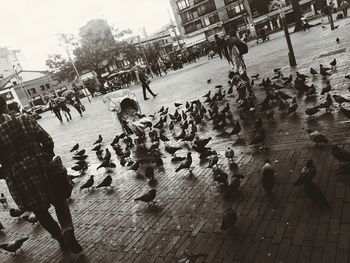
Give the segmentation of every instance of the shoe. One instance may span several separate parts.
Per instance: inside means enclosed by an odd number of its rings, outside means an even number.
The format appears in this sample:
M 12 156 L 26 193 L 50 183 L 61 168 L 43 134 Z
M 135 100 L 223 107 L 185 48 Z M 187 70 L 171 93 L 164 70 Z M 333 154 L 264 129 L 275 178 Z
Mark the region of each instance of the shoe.
M 158 95 L 159 94 L 155 94 L 154 96 L 153 94 L 153 97 L 157 97 Z
M 82 252 L 83 250 L 83 249 L 76 239 L 73 230 L 69 230 L 63 234 L 64 245 L 74 254 L 78 254 Z
M 62 235 L 61 235 L 57 237 L 53 237 L 53 239 L 54 239 L 58 242 L 61 249 L 65 251 L 67 250 L 67 247 L 65 245 L 64 240 Z
M 144 98 L 145 101 L 150 99 L 148 98 Z

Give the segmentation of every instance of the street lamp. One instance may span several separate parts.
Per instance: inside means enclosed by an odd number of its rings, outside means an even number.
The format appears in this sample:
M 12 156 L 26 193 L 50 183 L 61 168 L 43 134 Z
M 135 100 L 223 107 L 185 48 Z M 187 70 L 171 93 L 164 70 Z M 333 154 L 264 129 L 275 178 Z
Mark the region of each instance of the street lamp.
M 288 53 L 290 66 L 293 67 L 297 65 L 295 56 L 292 44 L 289 33 L 285 15 L 283 8 L 282 10 L 283 5 L 281 1 L 282 0 L 275 0 L 271 3 L 270 10 L 275 7 L 277 6 L 279 11 L 279 15 L 281 19 L 282 23 L 282 27 L 283 27 L 287 44 L 289 52 Z

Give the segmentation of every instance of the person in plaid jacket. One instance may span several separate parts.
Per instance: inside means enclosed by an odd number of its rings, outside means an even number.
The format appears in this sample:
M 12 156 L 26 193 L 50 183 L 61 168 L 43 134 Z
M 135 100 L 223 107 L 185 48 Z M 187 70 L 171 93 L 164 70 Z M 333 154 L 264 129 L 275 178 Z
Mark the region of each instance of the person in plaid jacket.
M 48 133 L 38 124 L 32 116 L 28 115 L 18 115 L 10 117 L 7 113 L 7 109 L 6 100 L 0 96 L 0 162 L 2 169 L 2 175 L 5 179 L 11 195 L 21 211 L 29 211 L 33 212 L 39 222 L 60 244 L 62 248 L 66 248 L 74 253 L 78 253 L 82 252 L 82 248 L 75 238 L 72 220 L 69 208 L 65 199 L 52 196 L 52 194 L 49 189 L 49 180 L 46 171 L 49 163 L 54 156 L 54 144 L 52 139 Z M 51 204 L 55 207 L 56 213 L 60 226 L 52 217 L 48 210 Z

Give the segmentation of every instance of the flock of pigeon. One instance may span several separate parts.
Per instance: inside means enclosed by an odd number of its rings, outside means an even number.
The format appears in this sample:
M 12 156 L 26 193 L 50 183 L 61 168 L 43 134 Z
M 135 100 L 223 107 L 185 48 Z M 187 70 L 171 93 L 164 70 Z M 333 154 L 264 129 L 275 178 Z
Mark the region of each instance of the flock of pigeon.
M 221 156 L 216 150 L 207 146 L 214 138 L 201 136 L 200 131 L 205 127 L 209 126 L 219 134 L 239 137 L 242 130 L 241 122 L 247 123 L 251 119 L 255 120 L 252 138 L 249 145 L 256 145 L 259 151 L 264 151 L 268 149 L 264 142 L 267 136 L 263 123 L 274 119 L 275 111 L 285 112 L 287 116 L 296 113 L 299 107 L 296 98 L 289 95 L 281 90 L 286 89 L 302 96 L 307 100 L 317 95 L 317 89 L 311 81 L 319 76 L 324 80 L 325 85 L 320 94 L 327 97 L 314 107 L 306 108 L 305 113 L 309 118 L 314 118 L 317 113 L 322 110 L 329 111 L 334 107 L 334 102 L 340 105 L 339 110 L 350 120 L 350 110 L 342 106 L 350 100 L 342 96 L 329 93 L 334 89 L 328 79 L 336 68 L 337 62 L 335 58 L 328 68 L 321 64 L 318 71 L 311 67 L 309 76 L 296 71 L 296 76 L 290 75 L 285 77 L 279 67 L 273 70 L 274 76 L 262 79 L 259 84 L 255 84 L 259 79 L 259 74 L 253 75 L 249 78 L 247 74 L 239 75 L 233 72 L 229 72 L 229 84 L 226 89 L 221 85 L 217 85 L 200 99 L 178 103 L 174 103 L 175 109 L 171 114 L 169 107 L 163 107 L 153 115 L 148 115 L 153 121 L 146 121 L 142 132 L 131 134 L 124 132 L 115 136 L 110 146 L 115 153 L 116 159 L 112 158 L 111 152 L 104 142 L 103 137 L 99 135 L 92 148 L 100 162 L 96 169 L 106 169 L 106 175 L 103 180 L 96 182 L 93 174 L 80 185 L 80 190 L 96 188 L 103 188 L 107 190 L 113 187 L 113 169 L 117 167 L 117 162 L 122 167 L 148 179 L 150 190 L 138 196 L 133 200 L 144 202 L 151 206 L 156 205 L 157 187 L 157 180 L 155 176 L 155 168 L 163 168 L 164 153 L 169 154 L 173 163 L 177 163 L 175 173 L 185 169 L 190 176 L 194 176 L 192 170 L 192 155 L 197 154 L 201 164 L 207 163 L 207 167 L 213 170 L 213 181 L 217 183 L 223 192 L 223 198 L 227 201 L 232 201 L 240 193 L 243 176 L 239 174 L 230 174 L 219 167 L 218 163 Z M 314 161 L 310 159 L 306 163 L 294 185 L 303 186 L 306 196 L 319 205 L 326 207 L 330 205 L 313 179 L 316 175 L 316 169 Z M 79 173 L 76 175 L 68 175 L 72 181 L 85 175 L 90 166 L 88 161 L 89 157 L 85 149 L 81 149 L 78 142 L 70 150 L 76 163 L 71 169 Z M 270 160 L 266 160 L 261 170 L 261 184 L 267 196 L 273 195 L 275 184 L 275 170 Z M 348 172 L 350 168 L 350 152 L 336 145 L 331 146 L 333 157 L 343 163 L 342 170 Z M 223 214 L 221 226 L 221 230 L 228 230 L 234 226 L 238 218 L 236 211 L 230 207 Z M 316 144 L 328 144 L 327 138 L 318 131 L 307 129 L 310 140 Z M 35 216 L 31 213 L 10 209 L 10 216 L 19 217 L 31 223 L 36 223 Z M 24 238 L 16 241 L 0 245 L 2 249 L 15 253 L 28 238 Z M 234 160 L 235 155 L 234 148 L 228 147 L 224 154 L 230 165 L 238 167 Z M 256 88 L 262 90 L 267 94 L 262 101 L 258 104 L 255 93 Z M 0 200 L 2 204 L 7 203 L 6 198 L 2 193 Z M 185 156 L 179 156 L 178 152 L 188 151 Z M 237 111 L 240 119 L 235 119 L 233 112 Z M 208 79 L 206 83 L 211 84 L 212 80 Z M 345 79 L 350 79 L 350 75 L 346 75 Z M 138 117 L 146 117 L 144 114 Z

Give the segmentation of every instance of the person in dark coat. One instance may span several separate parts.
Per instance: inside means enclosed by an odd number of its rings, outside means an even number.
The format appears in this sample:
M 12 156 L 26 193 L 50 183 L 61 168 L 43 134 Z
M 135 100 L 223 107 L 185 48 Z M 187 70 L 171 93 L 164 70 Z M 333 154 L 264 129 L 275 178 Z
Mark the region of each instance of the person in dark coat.
M 158 94 L 153 93 L 153 92 L 150 88 L 148 83 L 149 81 L 140 67 L 137 67 L 136 70 L 136 74 L 138 74 L 139 82 L 140 80 L 143 91 L 143 94 L 144 100 L 148 100 L 150 98 L 147 98 L 146 94 L 146 90 L 154 97 L 156 97 Z
M 46 171 L 54 155 L 54 144 L 52 139 L 46 131 L 36 122 L 32 116 L 24 114 L 13 116 L 7 115 L 7 109 L 6 100 L 0 97 L 0 162 L 2 169 L 2 173 L 13 199 L 21 211 L 33 212 L 43 228 L 51 234 L 53 238 L 59 242 L 60 246 L 68 249 L 74 253 L 78 253 L 82 252 L 82 248 L 75 237 L 73 225 L 70 210 L 65 198 L 53 195 L 50 189 L 49 176 Z M 48 210 L 51 204 L 55 207 L 56 213 L 59 223 L 54 220 Z
M 217 35 L 213 36 L 215 37 L 217 48 L 219 50 L 219 54 L 220 56 L 220 52 L 224 54 L 228 62 L 228 63 L 232 63 L 232 59 L 230 57 L 228 48 L 227 43 L 225 39 L 221 38 Z
M 54 99 L 51 99 L 49 103 L 50 110 L 54 113 L 61 123 L 62 121 L 63 123 L 63 120 L 61 114 L 61 109 L 57 103 L 56 103 Z

